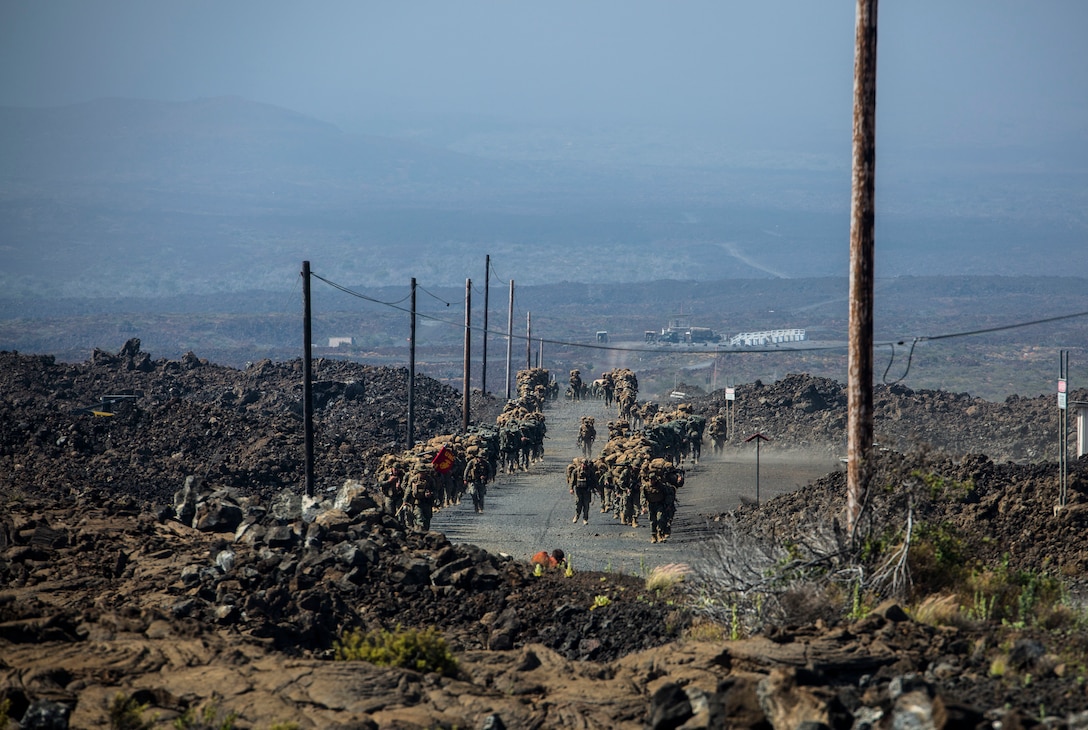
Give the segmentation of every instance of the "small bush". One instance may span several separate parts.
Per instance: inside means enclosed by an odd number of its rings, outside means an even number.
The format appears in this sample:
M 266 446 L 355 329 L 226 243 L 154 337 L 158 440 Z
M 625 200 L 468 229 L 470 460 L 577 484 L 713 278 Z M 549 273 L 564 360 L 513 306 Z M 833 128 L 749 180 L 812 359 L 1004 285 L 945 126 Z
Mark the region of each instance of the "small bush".
M 108 709 L 108 714 L 111 730 L 150 730 L 153 726 L 152 722 L 143 720 L 142 716 L 148 705 L 139 703 L 128 695 L 118 692 L 113 698 Z
M 1014 571 L 1009 569 L 1006 562 L 997 567 L 973 572 L 966 581 L 966 587 L 974 594 L 973 605 L 985 607 L 985 615 L 976 615 L 976 609 L 971 611 L 972 618 L 980 620 L 993 620 L 1016 626 L 1059 626 L 1069 614 L 1062 610 L 1064 596 L 1061 581 L 1048 575 L 1027 571 Z
M 952 524 L 944 523 L 934 525 L 924 523 L 917 526 L 910 551 L 908 561 L 915 586 L 923 593 L 933 592 L 962 585 L 966 574 L 967 548 Z
M 336 659 L 342 661 L 362 660 L 381 666 L 395 666 L 422 672 L 435 672 L 448 676 L 455 676 L 457 672 L 457 662 L 440 632 L 433 628 L 423 630 L 403 629 L 398 625 L 394 631 L 382 630 L 364 634 L 358 629 L 343 633 L 340 640 L 334 644 Z
M 183 715 L 175 720 L 174 727 L 178 730 L 233 730 L 237 714 L 232 712 L 226 712 L 215 702 L 211 702 L 199 713 L 195 708 L 188 709 Z
M 696 620 L 684 633 L 685 638 L 695 641 L 716 643 L 725 641 L 728 637 L 728 633 L 725 627 L 715 621 L 705 620 Z

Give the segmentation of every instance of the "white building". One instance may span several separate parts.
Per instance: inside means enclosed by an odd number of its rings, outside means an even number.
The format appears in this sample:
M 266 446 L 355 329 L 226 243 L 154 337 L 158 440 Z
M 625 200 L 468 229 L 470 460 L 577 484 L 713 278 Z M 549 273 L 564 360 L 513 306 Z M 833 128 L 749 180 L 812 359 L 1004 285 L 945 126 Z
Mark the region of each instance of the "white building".
M 740 333 L 731 338 L 729 342 L 730 346 L 759 347 L 790 342 L 805 341 L 806 329 L 781 329 L 763 331 Z

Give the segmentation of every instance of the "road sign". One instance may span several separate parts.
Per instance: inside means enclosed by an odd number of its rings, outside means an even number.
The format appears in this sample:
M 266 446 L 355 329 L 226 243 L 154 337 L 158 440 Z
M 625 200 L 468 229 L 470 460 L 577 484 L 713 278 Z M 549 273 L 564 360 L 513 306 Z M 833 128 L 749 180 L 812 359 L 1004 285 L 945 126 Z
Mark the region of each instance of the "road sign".
M 735 400 L 735 387 L 727 387 L 725 390 L 725 397 L 727 401 Z
M 1067 383 L 1065 379 L 1058 379 L 1058 405 L 1059 409 L 1064 410 L 1067 408 Z

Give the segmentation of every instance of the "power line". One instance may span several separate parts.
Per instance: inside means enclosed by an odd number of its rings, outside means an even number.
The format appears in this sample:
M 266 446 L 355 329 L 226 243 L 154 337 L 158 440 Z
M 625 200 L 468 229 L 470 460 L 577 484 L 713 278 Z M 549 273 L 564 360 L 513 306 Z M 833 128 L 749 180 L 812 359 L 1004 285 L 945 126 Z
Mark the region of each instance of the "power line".
M 918 341 L 947 339 L 959 337 L 997 332 L 1060 321 L 1081 317 L 1088 316 L 1088 311 L 1058 316 L 1026 322 L 987 328 L 964 332 L 922 337 L 917 338 Z
M 594 343 L 573 342 L 535 337 L 531 340 L 557 346 L 580 348 L 603 351 L 663 354 L 752 354 L 824 352 L 847 349 L 847 344 L 838 344 L 808 347 L 736 348 L 707 347 L 701 348 L 621 347 Z M 918 342 L 943 340 L 1021 328 L 1088 316 L 1088 311 L 1029 321 L 961 332 L 914 337 L 906 371 L 895 383 L 906 377 L 915 346 Z M 410 314 L 410 309 L 402 307 L 397 303 L 381 301 L 331 281 L 311 271 L 310 275 L 346 294 Z M 465 323 L 452 322 L 432 315 L 416 311 L 416 316 L 461 330 L 465 329 Z M 875 343 L 874 346 L 888 346 L 893 347 L 905 345 L 905 339 Z M 504 337 L 509 336 L 507 332 L 488 329 L 486 334 Z M 526 335 L 512 334 L 513 339 L 526 340 Z M 428 292 L 433 297 L 449 306 L 448 302 Z M 890 361 L 885 376 L 891 366 Z

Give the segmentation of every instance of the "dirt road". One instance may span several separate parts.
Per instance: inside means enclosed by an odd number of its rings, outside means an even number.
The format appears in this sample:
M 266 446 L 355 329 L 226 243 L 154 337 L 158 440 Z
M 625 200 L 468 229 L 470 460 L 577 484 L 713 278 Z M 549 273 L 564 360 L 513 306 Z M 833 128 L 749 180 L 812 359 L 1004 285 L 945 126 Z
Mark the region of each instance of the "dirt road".
M 605 571 L 640 572 L 662 564 L 689 561 L 697 555 L 708 533 L 707 517 L 734 509 L 741 501 L 756 499 L 756 452 L 753 444 L 728 447 L 721 456 L 714 456 L 708 444 L 698 465 L 687 464 L 687 481 L 680 493 L 672 537 L 666 544 L 651 544 L 647 518 L 636 528 L 625 526 L 593 504 L 588 525 L 571 523 L 575 508 L 565 480 L 565 468 L 579 453 L 576 443 L 580 416 L 595 416 L 599 435 L 593 454 L 599 453 L 607 436 L 606 423 L 616 415 L 597 400 L 574 401 L 560 400 L 546 407 L 548 433 L 544 461 L 531 465 L 531 471 L 501 476 L 489 487 L 484 514 L 475 514 L 469 501 L 435 514 L 431 528 L 444 533 L 455 543 L 472 543 L 490 551 L 526 559 L 538 550 L 562 548 L 572 560 L 576 569 Z M 839 467 L 832 458 L 779 453 L 765 446 L 761 450 L 759 461 L 759 499 L 763 501 L 795 489 Z

